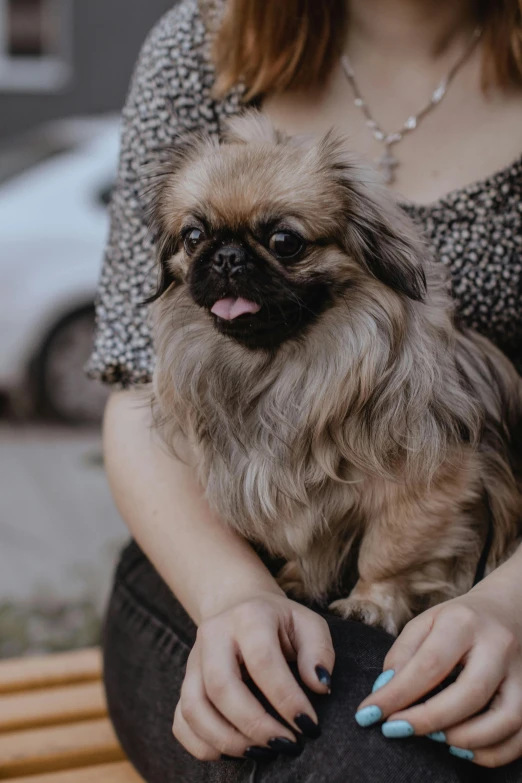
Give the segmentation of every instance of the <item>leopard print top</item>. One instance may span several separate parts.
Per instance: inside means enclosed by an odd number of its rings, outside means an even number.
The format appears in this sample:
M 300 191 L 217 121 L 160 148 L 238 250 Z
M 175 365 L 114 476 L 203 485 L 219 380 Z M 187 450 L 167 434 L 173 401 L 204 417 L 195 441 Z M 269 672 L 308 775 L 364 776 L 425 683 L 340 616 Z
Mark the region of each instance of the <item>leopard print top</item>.
M 164 16 L 145 42 L 133 79 L 123 115 L 122 147 L 118 179 L 111 207 L 111 230 L 99 287 L 95 346 L 88 368 L 89 376 L 125 387 L 150 381 L 154 357 L 147 311 L 141 304 L 153 290 L 156 279 L 153 260 L 153 244 L 144 218 L 139 186 L 141 166 L 179 133 L 202 129 L 212 134 L 220 134 L 225 118 L 241 111 L 242 86 L 238 86 L 222 100 L 214 100 L 211 94 L 214 73 L 209 51 L 211 28 L 197 0 L 184 0 Z M 429 206 L 408 205 L 404 207 L 423 230 L 438 260 L 449 268 L 460 322 L 487 336 L 509 355 L 522 373 L 522 157 L 511 165 L 486 179 L 450 193 Z

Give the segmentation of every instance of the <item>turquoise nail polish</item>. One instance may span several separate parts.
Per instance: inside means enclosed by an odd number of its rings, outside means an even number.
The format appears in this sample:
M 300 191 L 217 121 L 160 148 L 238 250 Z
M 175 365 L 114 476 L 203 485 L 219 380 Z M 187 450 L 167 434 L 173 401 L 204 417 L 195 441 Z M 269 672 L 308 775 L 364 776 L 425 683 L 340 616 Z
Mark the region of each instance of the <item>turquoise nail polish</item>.
M 386 685 L 393 677 L 396 672 L 392 669 L 388 669 L 390 670 L 383 671 L 377 678 L 372 688 L 372 694 L 378 690 Z
M 470 761 L 474 759 L 474 755 L 473 751 L 453 746 L 449 746 L 449 750 L 451 754 L 459 758 Z
M 447 741 L 445 733 L 442 731 L 435 731 L 430 733 L 429 733 L 425 736 L 430 739 L 437 742 L 444 743 Z
M 404 720 L 395 720 L 386 722 L 382 726 L 382 732 L 385 737 L 390 738 L 404 738 L 412 736 L 414 733 L 414 728 L 410 723 Z
M 381 720 L 383 716 L 382 710 L 377 705 L 369 705 L 359 710 L 355 715 L 355 719 L 359 726 L 364 727 L 368 727 L 373 725 Z

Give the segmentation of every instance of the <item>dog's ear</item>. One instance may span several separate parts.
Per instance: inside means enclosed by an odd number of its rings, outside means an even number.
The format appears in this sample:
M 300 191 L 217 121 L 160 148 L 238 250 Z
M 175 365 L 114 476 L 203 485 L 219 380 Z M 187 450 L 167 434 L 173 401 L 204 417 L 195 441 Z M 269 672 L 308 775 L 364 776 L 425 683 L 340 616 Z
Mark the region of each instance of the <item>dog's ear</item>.
M 198 133 L 178 138 L 171 146 L 156 151 L 153 157 L 147 160 L 142 167 L 140 198 L 146 220 L 149 227 L 155 248 L 155 256 L 158 273 L 157 285 L 152 295 L 145 300 L 143 304 L 149 304 L 157 300 L 177 281 L 168 263 L 175 253 L 179 243 L 179 237 L 173 234 L 168 222 L 169 191 L 176 186 L 176 176 L 198 151 L 206 140 Z
M 365 187 L 358 191 L 356 198 L 350 207 L 346 229 L 346 240 L 351 253 L 378 279 L 392 289 L 414 300 L 423 301 L 426 294 L 426 280 L 423 263 L 426 252 L 412 227 L 394 210 L 390 210 L 384 199 L 379 205 L 368 193 L 368 189 Z
M 344 197 L 345 241 L 347 251 L 375 277 L 394 290 L 414 300 L 422 301 L 426 294 L 426 279 L 424 269 L 424 262 L 427 256 L 427 248 L 414 224 L 402 209 L 397 206 L 391 193 L 387 191 L 374 172 L 354 161 L 347 150 L 345 141 L 329 134 L 322 140 L 322 151 L 336 181 L 341 185 Z
M 162 235 L 157 235 L 154 240 L 154 244 L 156 248 L 156 264 L 158 273 L 157 278 L 157 282 L 152 294 L 143 301 L 143 305 L 149 305 L 161 298 L 177 280 L 169 266 L 168 261 L 175 254 L 177 246 L 177 241 L 172 237 L 165 233 Z
M 168 217 L 168 198 L 169 190 L 175 186 L 176 177 L 186 165 L 197 157 L 204 146 L 212 142 L 209 136 L 199 133 L 191 133 L 186 135 L 177 137 L 169 146 L 157 149 L 142 164 L 140 168 L 140 182 L 139 195 L 145 216 L 151 230 L 155 232 L 165 226 Z

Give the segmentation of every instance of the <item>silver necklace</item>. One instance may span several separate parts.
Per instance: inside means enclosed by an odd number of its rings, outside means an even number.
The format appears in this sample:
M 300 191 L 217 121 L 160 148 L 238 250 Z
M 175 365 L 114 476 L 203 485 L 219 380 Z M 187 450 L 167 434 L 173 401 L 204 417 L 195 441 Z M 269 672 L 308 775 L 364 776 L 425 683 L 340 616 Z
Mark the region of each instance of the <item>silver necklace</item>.
M 354 103 L 363 112 L 367 125 L 376 140 L 384 146 L 384 152 L 376 161 L 377 168 L 382 172 L 386 184 L 391 184 L 396 180 L 395 171 L 400 162 L 394 154 L 392 147 L 396 145 L 409 133 L 415 130 L 423 118 L 428 114 L 442 101 L 454 77 L 472 53 L 482 33 L 482 27 L 477 27 L 473 32 L 469 43 L 465 50 L 446 76 L 440 81 L 433 92 L 429 101 L 418 113 L 410 116 L 398 131 L 391 133 L 386 133 L 375 119 L 362 95 L 357 83 L 353 66 L 347 54 L 342 55 L 341 62 L 345 74 L 354 94 Z

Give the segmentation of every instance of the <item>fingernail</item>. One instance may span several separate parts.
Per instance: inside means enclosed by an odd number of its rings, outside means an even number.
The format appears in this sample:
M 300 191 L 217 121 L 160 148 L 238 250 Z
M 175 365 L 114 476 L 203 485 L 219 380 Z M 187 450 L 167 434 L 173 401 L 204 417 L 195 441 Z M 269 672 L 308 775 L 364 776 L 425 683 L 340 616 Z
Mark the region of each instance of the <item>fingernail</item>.
M 425 736 L 430 739 L 437 742 L 444 743 L 447 741 L 445 733 L 442 731 L 437 731 L 426 734 Z
M 449 746 L 449 752 L 453 755 L 461 759 L 470 761 L 474 759 L 474 755 L 473 751 L 453 746 Z
M 392 669 L 388 669 L 390 670 L 383 671 L 377 678 L 372 688 L 372 694 L 378 690 L 387 684 L 393 677 L 396 672 Z
M 331 686 L 331 675 L 325 667 L 319 665 L 315 667 L 315 671 L 319 681 L 321 684 L 326 686 L 330 692 Z
M 395 720 L 386 722 L 382 726 L 382 732 L 385 737 L 390 738 L 403 738 L 411 736 L 414 734 L 414 728 L 410 723 L 404 720 Z
M 377 706 L 373 705 L 369 705 L 357 711 L 355 715 L 355 719 L 359 726 L 364 727 L 368 727 L 373 725 L 381 720 L 383 716 L 382 710 Z
M 272 750 L 272 749 L 259 746 L 254 746 L 247 748 L 243 756 L 247 758 L 258 761 L 269 761 L 277 758 L 277 753 Z
M 306 738 L 315 739 L 321 736 L 321 730 L 318 724 L 315 723 L 308 715 L 304 714 L 299 714 L 295 717 L 294 721 L 303 734 Z
M 303 750 L 303 746 L 287 738 L 281 737 L 277 737 L 269 740 L 268 744 L 275 752 L 294 757 L 299 756 Z

